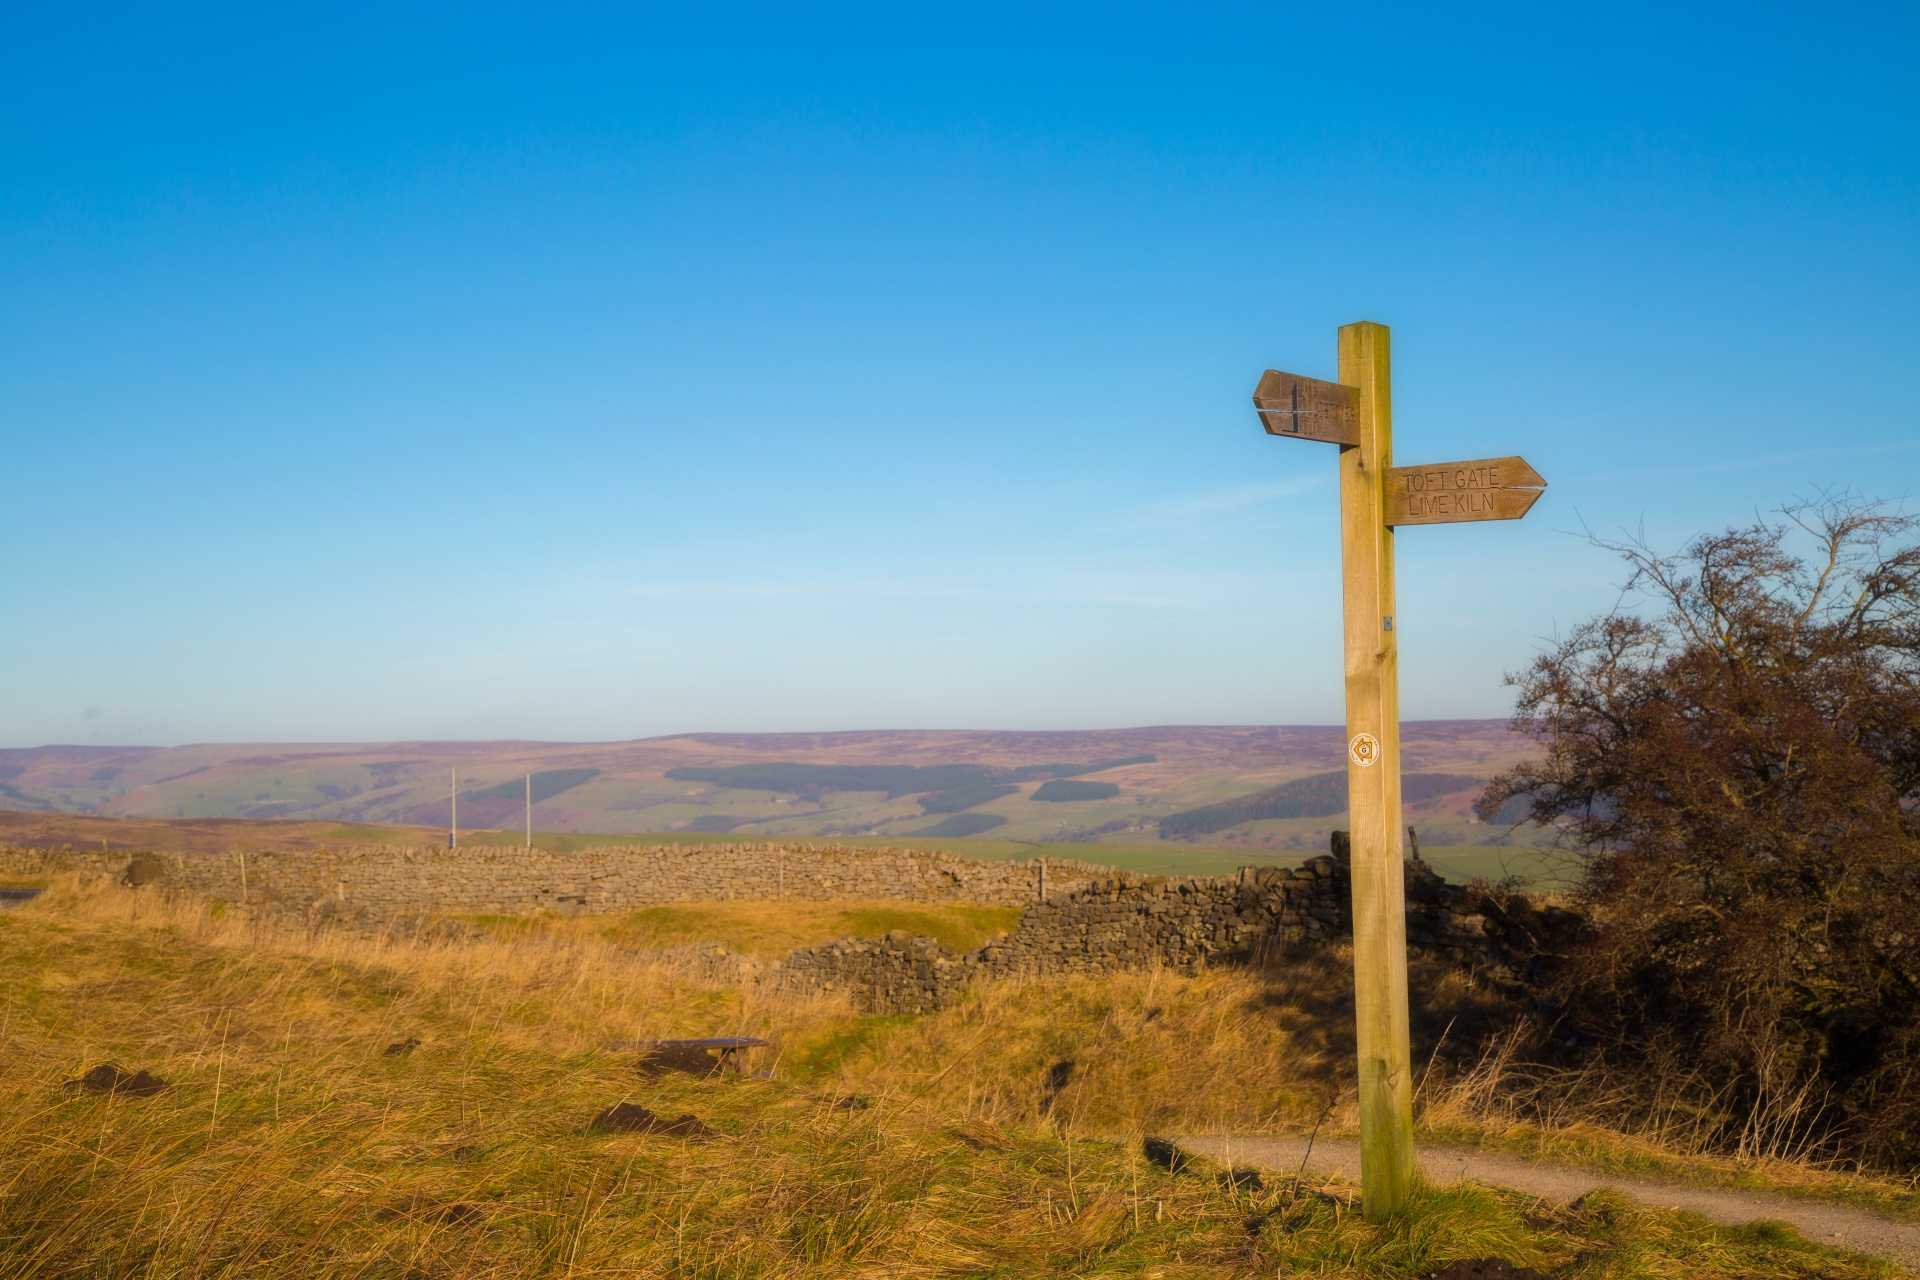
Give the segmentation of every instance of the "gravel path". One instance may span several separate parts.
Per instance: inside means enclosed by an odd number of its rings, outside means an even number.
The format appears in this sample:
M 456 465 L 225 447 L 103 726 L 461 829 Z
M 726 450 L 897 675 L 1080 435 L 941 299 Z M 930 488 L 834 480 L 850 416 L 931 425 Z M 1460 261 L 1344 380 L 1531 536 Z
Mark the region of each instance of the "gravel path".
M 1568 1202 L 1597 1187 L 1613 1188 L 1648 1206 L 1687 1210 L 1723 1224 L 1739 1224 L 1766 1219 L 1788 1222 L 1809 1239 L 1838 1248 L 1885 1257 L 1920 1272 L 1920 1225 L 1889 1219 L 1855 1208 L 1746 1191 L 1674 1185 L 1545 1164 L 1464 1148 L 1420 1147 L 1417 1154 L 1423 1174 L 1434 1183 L 1475 1180 Z M 1300 1137 L 1182 1137 L 1174 1140 L 1190 1152 L 1227 1163 L 1252 1166 L 1289 1174 L 1300 1168 L 1309 1143 Z M 1356 1141 L 1322 1138 L 1313 1143 L 1306 1171 L 1359 1181 L 1359 1147 Z

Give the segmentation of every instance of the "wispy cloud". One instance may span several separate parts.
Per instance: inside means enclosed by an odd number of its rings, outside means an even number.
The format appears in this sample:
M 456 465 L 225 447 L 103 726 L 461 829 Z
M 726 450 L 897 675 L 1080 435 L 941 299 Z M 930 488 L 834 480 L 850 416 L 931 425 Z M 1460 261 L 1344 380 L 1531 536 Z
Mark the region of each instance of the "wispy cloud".
M 1246 512 L 1329 486 L 1333 477 L 1322 475 L 1297 478 L 1178 493 L 1152 499 L 1126 512 L 1118 512 L 1114 528 L 1165 530 L 1169 528 L 1198 528 L 1223 522 L 1238 512 Z
M 1647 479 L 1689 475 L 1743 472 L 1769 466 L 1838 458 L 1865 457 L 1920 451 L 1920 440 L 1907 440 L 1868 446 L 1821 448 L 1740 458 L 1718 463 L 1600 472 L 1590 478 L 1596 482 L 1643 481 Z
M 992 604 L 1051 603 L 1105 605 L 1147 609 L 1176 610 L 1201 607 L 1199 600 L 1088 583 L 1024 588 L 962 583 L 934 583 L 888 579 L 863 583 L 820 581 L 796 582 L 741 581 L 605 582 L 593 588 L 601 598 L 659 599 L 709 603 L 790 601 L 794 603 L 897 600 Z
M 1257 483 L 1172 496 L 1147 502 L 1141 509 L 1144 513 L 1165 519 L 1185 521 L 1274 502 L 1325 487 L 1330 479 L 1327 475 L 1309 475 L 1285 481 Z

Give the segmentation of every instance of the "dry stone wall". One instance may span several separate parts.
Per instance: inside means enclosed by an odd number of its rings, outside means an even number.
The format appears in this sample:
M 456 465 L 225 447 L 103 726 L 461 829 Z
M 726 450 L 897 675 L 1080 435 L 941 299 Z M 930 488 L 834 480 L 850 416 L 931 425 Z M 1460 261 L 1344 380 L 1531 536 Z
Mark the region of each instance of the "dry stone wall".
M 752 975 L 790 989 L 844 991 L 868 1010 L 921 1013 L 947 1006 L 975 979 L 1097 974 L 1159 966 L 1191 970 L 1213 963 L 1256 962 L 1350 934 L 1350 880 L 1343 833 L 1335 833 L 1334 855 L 1311 858 L 1301 868 L 1249 867 L 1225 877 L 1156 878 L 1048 856 L 1042 869 L 1037 863 L 983 862 L 953 854 L 858 847 L 731 843 L 613 847 L 563 854 L 507 848 L 418 849 L 374 848 L 219 854 L 115 854 L 86 850 L 0 850 L 0 877 L 23 879 L 69 871 L 89 871 L 222 899 L 361 918 L 453 913 L 606 912 L 680 901 L 870 899 L 978 903 L 1027 907 L 1015 931 L 963 956 L 901 930 L 879 940 L 850 938 L 793 952 L 779 965 Z M 1523 987 L 1584 924 L 1559 908 L 1537 909 L 1522 895 L 1495 896 L 1447 884 L 1415 857 L 1406 863 L 1407 934 L 1410 947 L 1457 963 L 1498 984 Z
M 865 1007 L 880 1012 L 921 1012 L 946 1006 L 976 978 L 1028 977 L 1102 973 L 1162 966 L 1191 971 L 1211 963 L 1242 963 L 1276 959 L 1299 948 L 1325 945 L 1351 932 L 1349 863 L 1342 856 L 1319 856 L 1298 869 L 1245 867 L 1231 877 L 1166 878 L 1116 873 L 1027 909 L 1016 931 L 961 957 L 933 940 L 896 933 L 885 939 L 850 939 L 794 952 L 785 960 L 779 981 L 799 987 L 845 991 Z M 1538 909 L 1522 895 L 1493 896 L 1447 883 L 1416 858 L 1406 862 L 1407 934 L 1411 949 L 1463 966 L 1494 985 L 1519 989 L 1534 980 L 1584 922 L 1576 914 L 1557 908 Z
M 1330 856 L 1311 858 L 1301 869 L 1245 868 L 1232 877 L 1161 878 L 1122 873 L 1094 881 L 1089 887 L 1029 908 L 1016 932 L 983 948 L 979 963 L 997 974 L 1029 976 L 1110 971 L 1158 964 L 1189 969 L 1221 957 L 1251 955 L 1254 951 L 1330 940 L 1347 928 L 1347 886 L 1343 868 Z
M 611 912 L 677 901 L 881 899 L 1028 906 L 1040 896 L 1041 867 L 1032 862 L 987 862 L 941 852 L 843 846 L 812 847 L 774 843 L 608 846 L 569 853 L 477 846 L 456 849 L 375 847 L 268 852 L 127 854 L 81 849 L 0 849 L 0 875 L 25 879 L 64 871 L 87 871 L 150 881 L 211 897 L 334 914 L 397 916 L 433 913 L 523 914 L 545 909 L 567 914 Z M 1079 888 L 1111 868 L 1048 856 L 1044 873 L 1049 892 Z

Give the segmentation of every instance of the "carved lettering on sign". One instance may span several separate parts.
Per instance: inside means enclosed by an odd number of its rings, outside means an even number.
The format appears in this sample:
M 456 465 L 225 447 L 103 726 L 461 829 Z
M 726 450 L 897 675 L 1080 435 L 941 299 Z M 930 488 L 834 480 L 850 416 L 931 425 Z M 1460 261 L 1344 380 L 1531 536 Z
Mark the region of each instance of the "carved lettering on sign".
M 1390 468 L 1385 475 L 1386 524 L 1394 525 L 1508 519 L 1523 517 L 1543 491 L 1546 482 L 1520 457 L 1509 457 L 1415 467 Z
M 1358 393 L 1356 388 L 1268 369 L 1261 379 L 1252 399 L 1267 433 L 1351 446 L 1358 444 Z

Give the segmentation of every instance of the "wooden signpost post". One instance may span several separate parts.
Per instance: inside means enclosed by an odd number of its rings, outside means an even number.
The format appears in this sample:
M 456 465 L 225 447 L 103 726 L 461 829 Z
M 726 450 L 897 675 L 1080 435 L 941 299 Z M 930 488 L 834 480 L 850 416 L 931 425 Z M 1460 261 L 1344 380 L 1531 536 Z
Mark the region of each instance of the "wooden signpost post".
M 1409 1047 L 1393 538 L 1395 526 L 1521 518 L 1537 499 L 1546 482 L 1520 458 L 1510 457 L 1414 467 L 1393 467 L 1388 327 L 1363 321 L 1338 330 L 1338 384 L 1267 370 L 1254 394 L 1255 406 L 1268 433 L 1339 445 L 1346 709 L 1363 1207 L 1367 1218 L 1379 1221 L 1407 1203 L 1413 1169 L 1411 1064 Z

